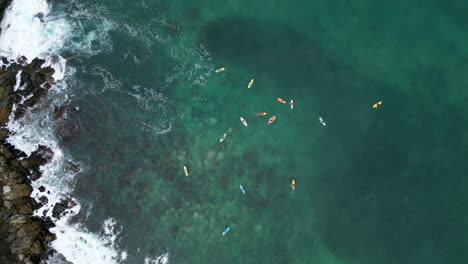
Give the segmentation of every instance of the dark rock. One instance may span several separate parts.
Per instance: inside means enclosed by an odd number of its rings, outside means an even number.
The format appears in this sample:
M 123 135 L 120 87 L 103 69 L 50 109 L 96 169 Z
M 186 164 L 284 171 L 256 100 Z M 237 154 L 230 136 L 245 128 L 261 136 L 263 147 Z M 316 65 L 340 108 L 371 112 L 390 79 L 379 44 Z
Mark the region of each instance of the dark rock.
M 3 64 L 9 64 L 9 63 L 7 58 L 2 56 L 1 59 Z
M 6 86 L 15 85 L 16 81 L 16 77 L 17 71 L 11 67 L 9 67 L 1 74 L 0 75 L 0 84 Z
M 54 111 L 53 118 L 56 120 L 64 117 L 64 116 L 66 109 L 66 105 L 62 105 L 60 106 L 56 106 L 54 107 Z
M 22 56 L 18 58 L 17 61 L 19 64 L 25 64 L 27 62 L 27 58 L 24 56 Z
M 14 119 L 17 120 L 21 118 L 26 114 L 27 110 L 27 106 L 23 104 L 18 104 L 20 105 L 17 105 L 16 111 L 14 113 Z
M 46 81 L 46 76 L 42 74 L 36 74 L 33 79 L 33 83 L 34 83 L 36 87 L 45 83 Z
M 41 99 L 47 95 L 48 90 L 40 87 L 38 87 L 33 91 L 33 95 L 28 99 L 24 102 L 24 105 L 28 106 L 26 107 L 31 107 L 38 103 Z
M 55 72 L 55 70 L 53 68 L 49 67 L 44 67 L 39 70 L 39 74 L 43 76 L 46 80 L 47 79 L 52 76 Z
M 19 86 L 22 87 L 25 83 L 31 79 L 31 75 L 32 73 L 33 72 L 29 73 L 25 71 L 22 71 L 20 75 L 20 82 Z
M 69 198 L 68 198 L 61 200 L 59 203 L 55 204 L 52 210 L 52 216 L 57 219 L 61 219 L 60 218 L 68 213 L 66 210 L 71 208 L 75 206 L 76 204 L 74 201 Z
M 38 70 L 41 68 L 42 64 L 46 63 L 45 62 L 45 60 L 37 58 L 35 58 L 35 60 L 34 58 L 30 64 L 33 69 Z
M 41 192 L 43 192 L 47 189 L 43 186 L 41 186 L 37 189 Z
M 37 210 L 41 208 L 44 204 L 42 203 L 37 202 L 36 200 L 31 198 L 30 202 L 33 209 L 33 210 Z
M 50 85 L 55 85 L 56 83 L 54 78 L 53 77 L 49 77 L 48 79 L 48 83 L 52 84 Z
M 46 205 L 48 202 L 48 198 L 45 196 L 41 196 L 39 199 L 40 202 L 44 205 Z
M 16 93 L 19 97 L 21 99 L 24 97 L 28 97 L 28 95 L 32 93 L 36 87 L 32 80 L 28 79 L 23 83 L 24 82 L 20 82 L 19 86 L 21 88 L 17 90 Z M 23 72 L 21 76 L 23 76 Z
M 37 150 L 33 152 L 29 158 L 20 161 L 21 164 L 24 168 L 29 169 L 36 169 L 40 166 L 43 165 L 48 162 L 52 159 L 54 154 L 52 150 L 50 148 L 40 145 Z
M 79 173 L 80 169 L 79 165 L 76 164 L 68 160 L 67 159 L 65 166 L 65 167 L 68 171 L 72 171 L 77 173 L 78 171 Z
M 35 170 L 32 170 L 29 176 L 29 178 L 33 181 L 35 181 L 39 179 L 42 175 L 42 173 L 37 169 L 33 169 Z

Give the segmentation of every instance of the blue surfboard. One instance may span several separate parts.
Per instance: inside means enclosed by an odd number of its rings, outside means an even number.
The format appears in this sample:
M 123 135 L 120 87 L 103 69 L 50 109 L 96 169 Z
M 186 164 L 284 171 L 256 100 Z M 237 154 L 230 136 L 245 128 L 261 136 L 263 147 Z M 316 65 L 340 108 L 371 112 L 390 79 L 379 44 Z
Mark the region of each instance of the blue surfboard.
M 231 228 L 229 226 L 227 227 L 226 228 L 222 234 L 223 236 L 227 234 L 229 232 Z

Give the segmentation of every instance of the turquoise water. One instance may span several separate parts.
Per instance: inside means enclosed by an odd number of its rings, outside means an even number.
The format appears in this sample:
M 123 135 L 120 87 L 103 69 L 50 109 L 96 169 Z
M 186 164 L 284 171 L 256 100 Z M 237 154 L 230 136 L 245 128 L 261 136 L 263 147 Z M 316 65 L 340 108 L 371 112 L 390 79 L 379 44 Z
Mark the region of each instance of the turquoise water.
M 328 264 L 385 263 L 465 263 L 468 258 L 468 229 L 466 163 L 466 78 L 464 74 L 468 67 L 465 29 L 467 4 L 461 1 L 414 3 L 407 2 L 347 1 L 145 1 L 83 1 L 84 5 L 115 24 L 109 35 L 113 46 L 86 60 L 71 57 L 68 62 L 77 69 L 71 97 L 81 110 L 68 118 L 80 125 L 77 134 L 63 145 L 78 160 L 86 164 L 86 169 L 77 179 L 75 194 L 92 213 L 85 223 L 92 230 L 98 230 L 104 218 L 113 217 L 123 227 L 120 244 L 129 254 L 127 263 L 143 263 L 144 258 L 169 252 L 170 263 L 320 263 Z M 295 101 L 295 110 L 276 102 L 277 97 Z M 273 113 L 279 117 L 270 127 L 265 123 Z M 184 164 L 191 170 L 188 178 L 182 173 Z M 296 191 L 292 194 L 289 183 L 296 179 Z M 232 228 L 228 235 L 220 236 L 226 225 Z M 328 122 L 325 128 L 318 122 L 320 115 Z M 238 119 L 242 116 L 250 125 L 245 128 Z M 252 77 L 256 80 L 251 90 L 246 87 Z M 227 67 L 225 72 L 214 74 L 218 67 Z M 241 183 L 248 193 L 244 197 L 239 189 Z M 377 110 L 371 107 L 378 101 L 384 102 Z M 226 141 L 218 143 L 222 133 L 227 133 Z M 260 110 L 269 113 L 264 117 L 255 116 Z

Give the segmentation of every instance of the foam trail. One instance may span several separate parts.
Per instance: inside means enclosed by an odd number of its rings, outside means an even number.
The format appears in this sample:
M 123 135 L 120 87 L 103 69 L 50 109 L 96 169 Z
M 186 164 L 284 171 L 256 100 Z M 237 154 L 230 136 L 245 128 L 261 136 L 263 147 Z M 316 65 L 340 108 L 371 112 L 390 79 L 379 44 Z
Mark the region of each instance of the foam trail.
M 45 66 L 50 65 L 56 70 L 54 77 L 57 83 L 51 90 L 50 95 L 55 104 L 60 104 L 66 96 L 67 86 L 65 80 L 73 75 L 74 70 L 66 65 L 66 60 L 59 55 L 65 44 L 70 44 L 71 39 L 80 38 L 85 42 L 94 40 L 94 36 L 106 35 L 93 32 L 87 34 L 81 30 L 76 30 L 72 24 L 62 17 L 53 16 L 49 4 L 44 0 L 14 0 L 6 12 L 3 20 L 0 25 L 2 29 L 0 37 L 0 54 L 14 60 L 21 56 L 26 56 L 29 62 L 36 57 L 46 60 Z M 51 215 L 53 205 L 64 197 L 68 197 L 73 190 L 74 180 L 74 175 L 63 168 L 67 155 L 59 147 L 57 139 L 53 131 L 53 123 L 49 118 L 49 108 L 40 108 L 34 115 L 28 113 L 24 118 L 14 121 L 11 115 L 7 126 L 11 133 L 7 140 L 7 142 L 29 155 L 40 145 L 45 145 L 53 150 L 54 154 L 52 161 L 40 168 L 43 176 L 33 183 L 34 190 L 32 194 L 34 198 L 44 195 L 48 198 L 49 203 L 35 213 L 39 215 Z M 56 227 L 51 230 L 58 238 L 51 244 L 59 254 L 52 256 L 49 262 L 55 264 L 64 263 L 64 257 L 68 261 L 76 264 L 87 263 L 96 263 L 111 264 L 125 261 L 127 254 L 119 249 L 117 244 L 119 231 L 114 220 L 110 218 L 104 222 L 102 232 L 98 234 L 90 232 L 84 227 L 78 224 L 69 224 L 69 218 L 78 213 L 80 209 L 79 201 L 74 200 L 77 204 L 68 214 L 56 222 Z M 42 184 L 51 194 L 41 193 L 36 189 Z M 77 36 L 73 34 L 85 34 L 84 36 Z M 89 50 L 85 50 L 84 54 L 89 54 Z M 90 46 L 82 45 L 87 48 Z
M 145 264 L 168 264 L 169 262 L 169 254 L 167 253 L 165 253 L 152 259 L 147 257 L 145 258 L 144 263 Z

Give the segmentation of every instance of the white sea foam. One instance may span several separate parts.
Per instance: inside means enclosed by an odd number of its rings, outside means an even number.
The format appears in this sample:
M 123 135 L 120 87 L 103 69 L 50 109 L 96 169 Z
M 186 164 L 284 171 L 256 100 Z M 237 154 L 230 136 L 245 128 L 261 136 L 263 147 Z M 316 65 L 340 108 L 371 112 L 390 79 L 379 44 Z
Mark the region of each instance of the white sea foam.
M 55 69 L 54 77 L 57 83 L 51 91 L 50 96 L 56 105 L 64 101 L 68 88 L 66 84 L 67 77 L 73 75 L 74 69 L 66 66 L 66 60 L 60 54 L 68 44 L 73 52 L 82 52 L 85 56 L 99 53 L 99 47 L 109 48 L 109 40 L 106 34 L 111 25 L 103 22 L 103 28 L 92 30 L 86 30 L 80 27 L 80 22 L 74 23 L 68 21 L 65 16 L 52 15 L 50 5 L 44 0 L 14 0 L 8 9 L 0 26 L 2 30 L 0 37 L 0 55 L 15 59 L 21 56 L 26 56 L 29 62 L 36 57 L 46 60 L 45 66 L 50 65 Z M 53 149 L 54 155 L 51 161 L 40 168 L 43 176 L 33 183 L 34 190 L 31 197 L 37 198 L 43 195 L 48 198 L 48 204 L 36 212 L 37 215 L 51 215 L 52 206 L 65 197 L 69 197 L 73 189 L 75 179 L 74 175 L 64 169 L 64 162 L 68 158 L 66 153 L 60 148 L 51 126 L 53 122 L 48 119 L 50 110 L 46 108 L 40 109 L 33 114 L 27 114 L 24 118 L 14 121 L 11 116 L 7 127 L 11 133 L 7 141 L 28 155 L 35 151 L 40 144 Z M 126 252 L 118 249 L 118 236 L 120 232 L 115 221 L 111 218 L 104 221 L 102 231 L 98 233 L 89 232 L 84 226 L 77 224 L 70 224 L 70 217 L 77 214 L 81 208 L 79 201 L 74 200 L 77 204 L 67 215 L 56 222 L 56 227 L 51 230 L 57 235 L 57 239 L 51 244 L 59 254 L 55 254 L 48 262 L 53 263 L 64 263 L 63 257 L 68 261 L 76 264 L 87 263 L 119 263 L 125 260 L 127 256 Z M 50 193 L 42 193 L 38 191 L 38 186 L 44 186 Z M 101 41 L 102 45 L 96 48 L 95 41 Z M 15 90 L 22 87 L 15 86 Z
M 144 264 L 168 264 L 169 262 L 169 255 L 170 254 L 166 253 L 159 256 L 153 257 L 155 258 L 150 258 L 146 257 L 144 261 L 145 261 Z

